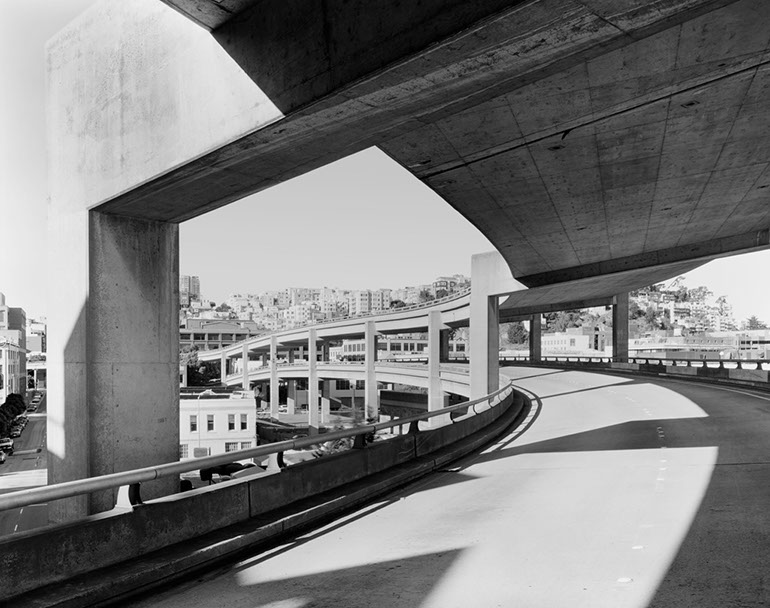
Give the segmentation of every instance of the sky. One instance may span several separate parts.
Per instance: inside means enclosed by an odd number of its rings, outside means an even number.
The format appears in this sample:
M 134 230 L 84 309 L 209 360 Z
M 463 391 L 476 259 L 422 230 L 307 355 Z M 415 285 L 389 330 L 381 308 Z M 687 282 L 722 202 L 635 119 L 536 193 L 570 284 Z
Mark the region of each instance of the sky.
M 180 225 L 180 273 L 200 276 L 203 295 L 220 304 L 230 293 L 256 293 L 288 287 L 392 288 L 428 283 L 438 276 L 457 273 L 470 275 L 470 255 L 494 249 L 484 236 L 441 199 L 377 149 L 371 149 Z M 47 294 L 45 283 L 47 182 L 45 124 L 45 41 L 91 4 L 94 0 L 0 0 L 0 288 L 10 305 L 24 307 L 29 317 L 46 316 Z M 689 288 L 705 284 L 715 295 L 727 295 L 738 321 L 754 314 L 770 324 L 770 251 L 719 259 L 687 274 L 685 283 Z

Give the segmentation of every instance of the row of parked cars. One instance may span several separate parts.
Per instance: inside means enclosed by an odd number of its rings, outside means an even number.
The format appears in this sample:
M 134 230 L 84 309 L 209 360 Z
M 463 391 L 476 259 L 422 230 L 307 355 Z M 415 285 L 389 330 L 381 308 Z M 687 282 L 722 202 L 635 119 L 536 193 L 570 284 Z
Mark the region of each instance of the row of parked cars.
M 9 437 L 0 438 L 0 464 L 4 463 L 9 455 L 13 454 L 14 448 L 14 443 L 13 439 L 19 437 L 28 423 L 28 419 L 27 412 L 35 412 L 37 409 L 42 399 L 42 394 L 35 392 L 32 397 L 25 413 L 21 413 L 15 417 L 9 433 Z

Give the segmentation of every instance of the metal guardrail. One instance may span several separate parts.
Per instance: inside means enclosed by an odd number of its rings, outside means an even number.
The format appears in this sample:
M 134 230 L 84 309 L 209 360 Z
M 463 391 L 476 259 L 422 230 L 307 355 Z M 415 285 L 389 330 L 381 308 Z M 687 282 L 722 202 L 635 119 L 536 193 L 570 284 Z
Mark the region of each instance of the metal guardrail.
M 698 368 L 758 370 L 770 370 L 770 361 L 762 359 L 741 360 L 737 359 L 691 359 L 672 357 L 661 358 L 657 357 L 631 356 L 624 362 L 631 363 L 653 365 L 664 365 Z M 544 356 L 539 359 L 542 364 L 550 362 L 557 363 L 599 363 L 603 364 L 618 363 L 611 357 L 598 357 L 571 355 L 558 355 L 554 356 Z M 500 356 L 500 361 L 532 363 L 530 356 L 518 355 L 520 356 Z
M 509 384 L 482 398 L 464 402 L 442 409 L 379 423 L 362 425 L 349 429 L 268 444 L 263 446 L 185 461 L 165 464 L 95 477 L 71 481 L 53 485 L 23 490 L 0 495 L 0 511 L 28 506 L 34 504 L 69 498 L 98 491 L 110 490 L 163 478 L 244 459 L 268 456 L 293 449 L 301 449 L 329 441 L 360 436 L 408 424 L 414 424 L 438 416 L 469 408 L 488 402 L 492 407 L 495 399 L 507 391 L 513 391 L 513 385 Z

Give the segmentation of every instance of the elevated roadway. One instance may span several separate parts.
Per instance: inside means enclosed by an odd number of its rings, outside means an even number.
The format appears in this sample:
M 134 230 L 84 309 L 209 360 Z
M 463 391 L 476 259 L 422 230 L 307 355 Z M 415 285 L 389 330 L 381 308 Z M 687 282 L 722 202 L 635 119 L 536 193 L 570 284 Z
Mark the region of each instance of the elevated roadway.
M 770 598 L 765 565 L 770 562 L 770 462 L 765 447 L 770 425 L 770 398 L 749 392 L 671 381 L 630 378 L 556 369 L 508 368 L 503 371 L 538 398 L 526 425 L 489 448 L 323 528 L 289 540 L 284 544 L 131 604 L 138 607 L 225 606 L 449 607 L 486 606 L 555 606 L 629 608 L 696 606 L 706 608 L 767 606 Z

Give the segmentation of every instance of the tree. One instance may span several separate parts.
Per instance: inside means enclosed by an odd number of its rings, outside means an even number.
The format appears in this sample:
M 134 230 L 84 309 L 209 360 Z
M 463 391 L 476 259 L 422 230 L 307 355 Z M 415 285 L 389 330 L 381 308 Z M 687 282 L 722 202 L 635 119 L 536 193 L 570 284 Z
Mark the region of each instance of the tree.
M 218 306 L 215 309 L 216 312 L 229 312 L 233 309 L 226 303 L 223 303 Z
M 440 299 L 445 297 L 449 295 L 449 292 L 445 289 L 438 289 L 436 292 L 436 299 Z
M 419 303 L 423 303 L 434 300 L 435 299 L 433 295 L 426 289 L 422 289 L 419 293 L 418 299 Z
M 199 347 L 196 345 L 187 345 L 182 348 L 180 352 L 180 363 L 189 367 L 198 365 L 198 355 Z
M 529 332 L 524 327 L 523 323 L 519 321 L 509 323 L 506 336 L 509 344 L 527 344 L 529 339 Z
M 406 303 L 399 299 L 395 299 L 397 300 L 392 300 L 390 303 L 390 307 L 391 309 L 395 309 L 402 308 L 406 306 Z
M 562 332 L 571 327 L 582 327 L 582 322 L 581 311 L 577 310 L 568 310 L 549 313 L 545 314 L 546 329 L 550 331 Z
M 752 330 L 767 329 L 767 325 L 755 316 L 751 316 L 746 322 L 746 330 Z

